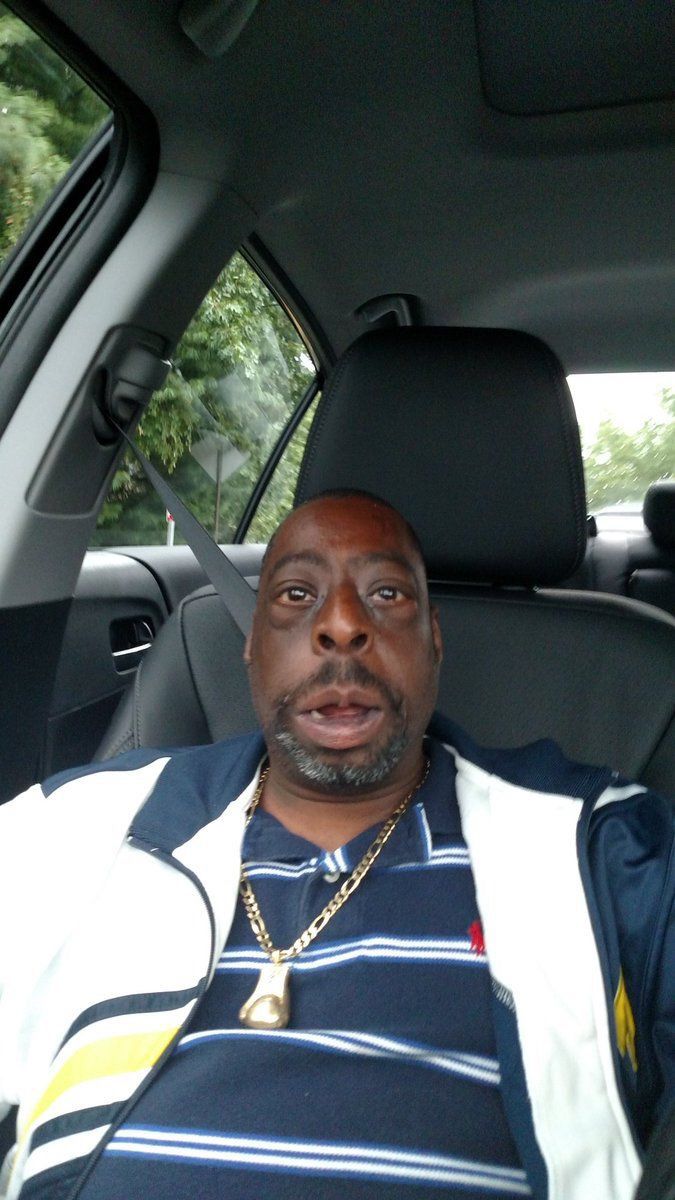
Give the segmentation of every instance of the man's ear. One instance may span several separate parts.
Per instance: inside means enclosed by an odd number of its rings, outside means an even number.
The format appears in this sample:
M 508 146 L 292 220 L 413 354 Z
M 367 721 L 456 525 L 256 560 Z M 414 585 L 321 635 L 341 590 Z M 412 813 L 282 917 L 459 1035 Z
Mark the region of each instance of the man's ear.
M 443 658 L 443 644 L 438 615 L 438 611 L 436 607 L 432 607 L 430 611 L 430 618 L 433 644 L 437 663 L 440 665 Z
M 246 638 L 243 654 L 243 660 L 246 666 L 250 666 L 252 661 L 251 646 L 252 635 L 249 633 Z

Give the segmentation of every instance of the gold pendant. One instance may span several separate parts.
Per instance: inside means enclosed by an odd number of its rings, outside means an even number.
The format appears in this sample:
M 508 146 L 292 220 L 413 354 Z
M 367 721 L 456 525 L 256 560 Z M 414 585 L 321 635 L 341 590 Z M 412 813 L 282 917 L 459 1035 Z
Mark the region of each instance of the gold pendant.
M 254 991 L 239 1012 L 239 1020 L 250 1029 L 277 1029 L 287 1027 L 290 1016 L 289 979 L 290 969 L 289 963 L 269 961 L 263 966 Z

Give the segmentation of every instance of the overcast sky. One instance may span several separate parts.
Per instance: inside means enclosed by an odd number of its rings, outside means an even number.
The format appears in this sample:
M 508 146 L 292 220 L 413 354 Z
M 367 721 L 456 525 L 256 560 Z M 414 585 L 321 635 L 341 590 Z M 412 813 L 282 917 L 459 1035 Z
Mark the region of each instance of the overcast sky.
M 675 372 L 660 373 L 587 375 L 570 375 L 568 379 L 585 442 L 591 441 L 601 420 L 606 416 L 612 416 L 617 424 L 628 430 L 633 431 L 650 418 L 661 419 L 663 415 L 659 402 L 663 387 L 675 388 Z

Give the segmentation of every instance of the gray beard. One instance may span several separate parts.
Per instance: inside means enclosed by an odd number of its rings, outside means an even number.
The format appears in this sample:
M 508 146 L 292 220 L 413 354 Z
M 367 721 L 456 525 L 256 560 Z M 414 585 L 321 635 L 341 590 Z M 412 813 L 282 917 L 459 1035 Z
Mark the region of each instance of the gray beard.
M 410 741 L 402 698 L 360 663 L 352 662 L 341 666 L 332 662 L 325 662 L 314 675 L 292 692 L 279 698 L 275 706 L 275 716 L 265 731 L 269 746 L 272 740 L 279 746 L 301 780 L 329 793 L 356 793 L 362 789 L 381 783 L 388 778 L 400 761 Z M 288 728 L 287 717 L 289 707 L 314 688 L 333 684 L 349 684 L 376 689 L 383 696 L 395 715 L 395 727 L 388 742 L 373 753 L 371 760 L 359 765 L 326 761 L 318 751 L 312 751 L 303 746 Z
M 373 761 L 358 766 L 346 764 L 330 764 L 310 752 L 286 729 L 278 729 L 274 734 L 274 739 L 295 767 L 298 774 L 304 781 L 311 783 L 328 792 L 356 792 L 366 787 L 373 786 L 386 780 L 398 764 L 408 744 L 407 733 L 402 730 L 394 733 L 387 744 L 383 746 Z

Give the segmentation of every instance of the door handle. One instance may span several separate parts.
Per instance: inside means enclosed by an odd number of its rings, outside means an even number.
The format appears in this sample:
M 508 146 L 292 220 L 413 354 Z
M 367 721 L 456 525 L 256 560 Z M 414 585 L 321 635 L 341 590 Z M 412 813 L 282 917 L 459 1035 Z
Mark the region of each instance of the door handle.
M 110 642 L 113 661 L 116 671 L 121 674 L 137 669 L 144 655 L 153 643 L 154 637 L 154 627 L 151 618 L 141 615 L 132 617 L 116 619 L 110 622 Z

